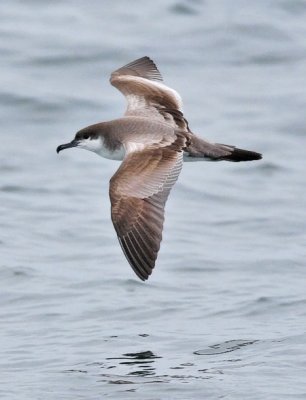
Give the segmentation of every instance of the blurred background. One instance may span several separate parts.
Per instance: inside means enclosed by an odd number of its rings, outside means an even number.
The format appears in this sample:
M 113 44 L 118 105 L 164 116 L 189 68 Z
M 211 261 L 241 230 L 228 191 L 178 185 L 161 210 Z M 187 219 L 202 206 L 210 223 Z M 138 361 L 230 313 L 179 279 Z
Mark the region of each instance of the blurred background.
M 0 394 L 2 399 L 204 399 L 301 399 L 306 397 L 305 369 L 306 321 L 305 252 L 306 44 L 306 4 L 305 0 L 235 1 L 220 0 L 92 1 L 69 0 L 39 1 L 2 0 L 0 6 L 0 135 L 0 186 L 1 248 L 0 269 L 1 327 Z M 109 83 L 110 72 L 144 55 L 150 56 L 158 66 L 167 84 L 177 90 L 183 98 L 185 114 L 193 131 L 213 141 L 234 145 L 263 153 L 263 161 L 248 163 L 195 163 L 185 165 L 167 204 L 163 241 L 156 268 L 149 281 L 143 284 L 136 277 L 123 256 L 110 220 L 108 181 L 120 164 L 76 149 L 56 155 L 56 146 L 71 140 L 77 130 L 93 123 L 122 116 L 126 100 Z

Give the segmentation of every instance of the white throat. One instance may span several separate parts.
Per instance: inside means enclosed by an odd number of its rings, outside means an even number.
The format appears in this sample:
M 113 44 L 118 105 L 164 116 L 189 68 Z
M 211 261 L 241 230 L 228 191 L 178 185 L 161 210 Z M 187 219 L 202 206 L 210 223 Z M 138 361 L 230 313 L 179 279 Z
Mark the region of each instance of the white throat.
M 104 142 L 102 138 L 99 136 L 98 138 L 94 139 L 84 139 L 76 146 L 93 152 L 104 158 L 115 160 L 123 160 L 123 159 L 125 155 L 125 151 L 122 145 L 117 149 L 113 151 L 110 151 L 105 145 L 104 147 Z

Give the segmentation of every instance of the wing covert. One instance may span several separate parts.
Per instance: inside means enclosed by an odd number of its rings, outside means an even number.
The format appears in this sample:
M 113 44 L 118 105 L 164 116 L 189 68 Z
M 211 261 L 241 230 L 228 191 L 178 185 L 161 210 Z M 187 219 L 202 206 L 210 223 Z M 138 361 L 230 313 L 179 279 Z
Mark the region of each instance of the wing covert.
M 184 118 L 182 110 L 182 101 L 180 95 L 173 89 L 165 85 L 162 81 L 162 77 L 154 62 L 148 57 L 143 57 L 124 66 L 115 71 L 111 74 L 110 83 L 120 91 L 127 98 L 127 109 L 125 113 L 126 116 L 138 116 L 147 117 L 151 119 L 156 119 L 170 124 L 174 127 L 182 130 L 189 131 L 187 120 Z

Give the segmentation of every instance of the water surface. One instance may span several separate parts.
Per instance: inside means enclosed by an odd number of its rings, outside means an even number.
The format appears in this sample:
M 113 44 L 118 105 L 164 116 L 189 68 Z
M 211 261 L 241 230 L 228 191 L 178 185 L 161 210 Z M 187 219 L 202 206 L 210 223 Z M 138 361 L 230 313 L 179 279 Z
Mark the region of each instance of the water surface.
M 0 9 L 1 66 L 0 113 L 1 131 L 0 180 L 1 252 L 0 271 L 1 327 L 0 394 L 2 399 L 204 399 L 305 399 L 306 292 L 305 287 L 305 199 L 306 15 L 306 2 L 297 0 L 216 2 L 212 0 L 136 2 L 76 1 L 68 0 L 48 2 L 3 0 Z M 140 282 L 128 265 L 119 247 L 110 219 L 107 183 L 119 164 L 76 149 L 56 155 L 56 146 L 71 140 L 77 130 L 89 124 L 117 117 L 124 113 L 124 98 L 107 82 L 111 71 L 143 55 L 153 57 L 167 82 L 181 93 L 192 130 L 212 140 L 263 152 L 264 160 L 252 163 L 193 163 L 185 166 L 168 202 L 163 242 L 156 269 L 147 284 Z

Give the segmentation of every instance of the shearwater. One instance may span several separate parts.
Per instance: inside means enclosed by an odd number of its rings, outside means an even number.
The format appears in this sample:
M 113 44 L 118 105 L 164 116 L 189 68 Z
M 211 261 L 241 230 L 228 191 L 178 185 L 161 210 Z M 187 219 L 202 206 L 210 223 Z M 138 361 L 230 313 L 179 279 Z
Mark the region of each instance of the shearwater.
M 110 181 L 111 218 L 122 249 L 130 265 L 141 280 L 147 280 L 155 265 L 162 237 L 165 204 L 171 190 L 179 175 L 184 161 L 230 161 L 234 162 L 258 160 L 262 158 L 261 153 L 240 149 L 230 145 L 211 143 L 197 136 L 191 131 L 182 111 L 182 100 L 178 93 L 164 84 L 163 79 L 154 62 L 148 57 L 142 57 L 120 68 L 111 74 L 110 83 L 122 92 L 127 100 L 127 109 L 123 117 L 113 120 L 92 125 L 78 131 L 71 142 L 57 147 L 57 152 L 72 147 L 87 149 L 105 158 L 123 161 Z

